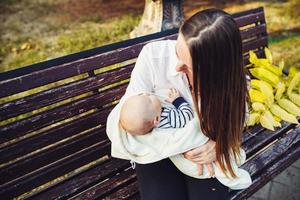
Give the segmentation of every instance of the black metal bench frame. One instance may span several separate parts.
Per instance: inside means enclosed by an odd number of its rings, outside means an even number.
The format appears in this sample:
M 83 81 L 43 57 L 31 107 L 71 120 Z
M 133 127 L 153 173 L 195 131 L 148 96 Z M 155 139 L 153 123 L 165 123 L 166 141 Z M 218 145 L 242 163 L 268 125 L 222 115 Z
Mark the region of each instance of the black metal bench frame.
M 105 131 L 106 118 L 118 99 L 124 94 L 135 60 L 143 46 L 148 42 L 165 39 L 176 39 L 178 30 L 175 29 L 120 42 L 58 58 L 0 74 L 0 122 L 0 199 L 18 198 L 43 199 L 139 199 L 136 176 L 128 161 L 111 158 L 110 153 L 110 142 L 107 137 Z M 250 196 L 271 179 L 299 158 L 300 152 L 300 129 L 294 125 L 283 122 L 282 127 L 273 132 L 264 129 L 260 126 L 255 126 L 244 132 L 242 144 L 247 154 L 248 160 L 242 167 L 249 171 L 253 179 L 253 185 L 247 189 L 239 191 L 231 191 L 232 199 L 244 199 Z M 246 27 L 241 30 L 241 34 L 244 41 L 243 46 L 245 64 L 249 63 L 247 51 L 254 50 L 259 57 L 264 57 L 263 48 L 268 45 L 268 40 L 263 7 L 233 14 L 240 27 Z

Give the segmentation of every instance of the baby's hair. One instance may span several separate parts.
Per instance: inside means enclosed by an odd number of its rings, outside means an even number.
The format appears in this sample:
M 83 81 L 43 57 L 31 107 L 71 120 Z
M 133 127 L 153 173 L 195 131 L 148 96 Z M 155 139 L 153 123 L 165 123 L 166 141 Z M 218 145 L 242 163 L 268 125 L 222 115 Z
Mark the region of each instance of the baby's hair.
M 120 114 L 120 120 L 119 122 L 121 127 L 126 131 L 133 135 L 142 135 L 147 133 L 150 132 L 153 127 L 153 117 L 154 116 L 147 114 L 152 112 L 153 110 L 146 98 L 142 96 L 138 95 L 130 97 L 123 103 Z

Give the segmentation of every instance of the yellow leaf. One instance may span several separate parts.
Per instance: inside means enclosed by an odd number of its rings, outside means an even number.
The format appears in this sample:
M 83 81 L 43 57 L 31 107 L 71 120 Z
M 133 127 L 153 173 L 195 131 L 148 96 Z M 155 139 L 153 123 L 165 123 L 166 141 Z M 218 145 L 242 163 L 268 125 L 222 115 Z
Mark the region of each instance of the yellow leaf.
M 284 61 L 285 60 L 281 60 L 279 64 L 279 67 L 282 72 L 283 69 L 285 64 Z
M 249 59 L 250 63 L 255 64 L 256 64 L 257 60 L 257 57 L 255 53 L 253 52 L 255 51 L 249 51 Z
M 267 60 L 268 58 L 269 63 L 272 64 L 272 55 L 270 50 L 269 50 L 266 46 L 264 50 Z
M 20 49 L 23 50 L 27 48 L 28 43 L 24 43 L 22 44 Z

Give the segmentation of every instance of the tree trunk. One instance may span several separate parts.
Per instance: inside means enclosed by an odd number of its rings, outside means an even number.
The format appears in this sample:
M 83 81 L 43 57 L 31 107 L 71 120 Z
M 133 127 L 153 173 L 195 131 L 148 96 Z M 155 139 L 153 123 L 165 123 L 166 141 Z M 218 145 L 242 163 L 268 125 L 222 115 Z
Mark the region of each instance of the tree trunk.
M 143 15 L 141 21 L 137 27 L 130 33 L 130 38 L 138 37 L 144 35 L 162 31 L 179 27 L 184 20 L 183 10 L 182 6 L 183 0 L 145 0 L 145 6 Z

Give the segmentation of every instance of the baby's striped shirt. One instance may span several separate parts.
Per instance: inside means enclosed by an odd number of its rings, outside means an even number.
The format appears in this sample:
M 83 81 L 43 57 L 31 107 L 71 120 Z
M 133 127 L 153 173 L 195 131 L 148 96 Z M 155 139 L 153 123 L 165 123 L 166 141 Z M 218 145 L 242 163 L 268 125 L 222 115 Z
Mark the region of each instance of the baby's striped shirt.
M 183 128 L 187 123 L 189 121 L 194 117 L 192 108 L 191 107 L 183 97 L 178 97 L 171 103 L 176 107 L 162 107 L 161 117 L 160 122 L 157 126 L 159 128 L 164 128 L 162 129 L 171 128 Z

